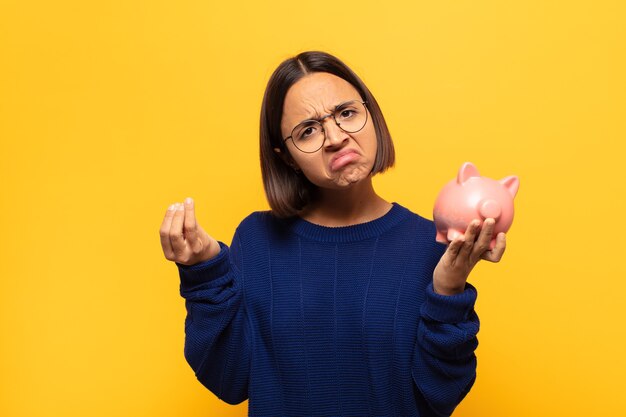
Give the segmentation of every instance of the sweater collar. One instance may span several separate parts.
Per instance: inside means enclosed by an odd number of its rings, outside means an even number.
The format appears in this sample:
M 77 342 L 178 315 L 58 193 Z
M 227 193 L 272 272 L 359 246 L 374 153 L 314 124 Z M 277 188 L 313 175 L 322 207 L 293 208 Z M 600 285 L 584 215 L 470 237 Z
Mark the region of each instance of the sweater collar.
M 323 242 L 347 242 L 365 240 L 382 234 L 397 225 L 409 216 L 410 211 L 397 203 L 393 202 L 392 207 L 387 213 L 380 217 L 371 221 L 349 226 L 331 227 L 318 225 L 298 217 L 291 218 L 289 221 L 291 230 L 301 236 L 313 240 Z

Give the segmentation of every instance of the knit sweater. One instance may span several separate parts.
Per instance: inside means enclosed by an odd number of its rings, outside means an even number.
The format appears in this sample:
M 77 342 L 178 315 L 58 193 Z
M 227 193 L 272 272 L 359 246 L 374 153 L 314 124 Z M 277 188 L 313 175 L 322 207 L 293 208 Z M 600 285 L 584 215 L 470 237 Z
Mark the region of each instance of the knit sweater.
M 433 222 L 393 202 L 391 210 L 376 220 L 352 226 L 328 227 L 313 224 L 301 218 L 280 219 L 267 212 L 255 212 L 243 220 L 237 229 L 230 247 L 219 241 L 221 252 L 214 259 L 190 266 L 177 264 L 181 281 L 180 292 L 186 303 L 184 355 L 199 381 L 223 401 L 235 405 L 247 399 L 249 416 L 259 417 L 326 416 L 420 417 L 449 415 L 469 391 L 476 377 L 476 349 L 479 321 L 474 309 L 476 289 L 468 283 L 462 294 L 446 296 L 435 293 L 432 284 L 433 271 L 447 246 L 435 241 L 436 230 Z

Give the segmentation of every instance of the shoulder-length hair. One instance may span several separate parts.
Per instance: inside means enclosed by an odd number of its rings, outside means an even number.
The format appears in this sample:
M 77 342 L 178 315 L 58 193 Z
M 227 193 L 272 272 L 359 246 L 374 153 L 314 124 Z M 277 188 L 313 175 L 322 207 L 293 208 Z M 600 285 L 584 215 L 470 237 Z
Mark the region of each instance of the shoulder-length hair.
M 356 74 L 339 59 L 327 53 L 318 51 L 308 51 L 299 54 L 282 62 L 270 77 L 263 98 L 260 121 L 260 153 L 262 177 L 266 195 L 273 214 L 279 217 L 287 217 L 294 216 L 314 198 L 316 187 L 301 172 L 297 171 L 284 160 L 290 156 L 281 135 L 281 124 L 283 113 L 284 100 L 289 88 L 306 75 L 318 72 L 330 73 L 347 81 L 358 91 L 362 100 L 366 102 L 367 108 L 371 116 L 377 139 L 377 154 L 371 175 L 383 172 L 394 165 L 395 159 L 393 142 L 381 110 L 371 92 Z M 274 150 L 280 149 L 280 154 Z

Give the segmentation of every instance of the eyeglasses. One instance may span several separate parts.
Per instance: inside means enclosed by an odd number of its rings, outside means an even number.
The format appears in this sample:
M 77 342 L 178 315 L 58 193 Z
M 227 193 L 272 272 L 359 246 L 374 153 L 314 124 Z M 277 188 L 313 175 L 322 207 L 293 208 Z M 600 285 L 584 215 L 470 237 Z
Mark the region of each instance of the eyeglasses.
M 353 100 L 337 105 L 333 113 L 325 115 L 318 119 L 313 119 L 304 121 L 296 126 L 288 137 L 282 140 L 285 142 L 289 139 L 291 139 L 296 148 L 305 153 L 313 153 L 322 148 L 326 138 L 325 131 L 322 123 L 327 117 L 332 117 L 339 128 L 345 132 L 350 133 L 355 133 L 364 128 L 368 118 L 368 114 L 365 102 Z

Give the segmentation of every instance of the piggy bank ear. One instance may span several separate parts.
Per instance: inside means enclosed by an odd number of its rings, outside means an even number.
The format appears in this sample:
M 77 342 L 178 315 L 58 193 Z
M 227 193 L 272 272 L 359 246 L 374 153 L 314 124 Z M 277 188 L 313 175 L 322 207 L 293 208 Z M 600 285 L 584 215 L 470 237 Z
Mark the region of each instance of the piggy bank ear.
M 460 169 L 457 176 L 457 183 L 462 184 L 467 181 L 471 177 L 481 177 L 476 167 L 470 162 L 465 162 Z
M 516 196 L 519 186 L 519 178 L 516 176 L 509 176 L 500 180 L 499 182 L 509 191 L 513 198 Z

